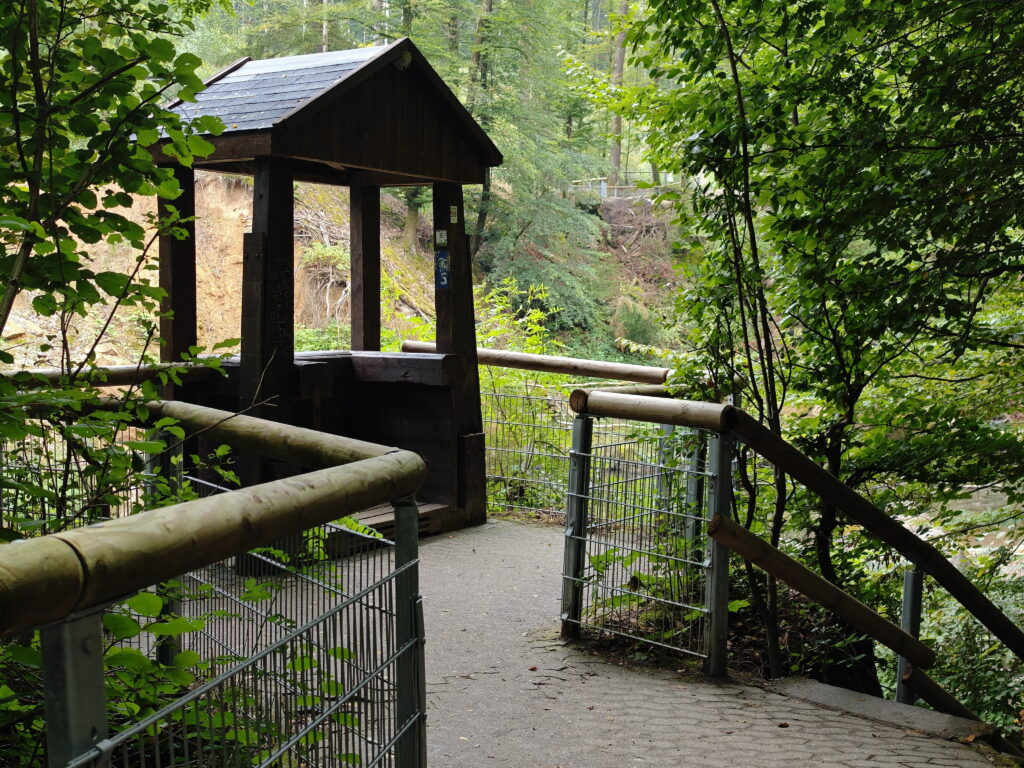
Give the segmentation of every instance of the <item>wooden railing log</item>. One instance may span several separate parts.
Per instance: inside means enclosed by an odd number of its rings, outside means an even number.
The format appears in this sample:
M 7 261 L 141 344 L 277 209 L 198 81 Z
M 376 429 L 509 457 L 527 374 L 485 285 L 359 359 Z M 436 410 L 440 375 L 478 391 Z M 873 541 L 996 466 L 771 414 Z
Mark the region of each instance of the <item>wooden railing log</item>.
M 932 577 L 1019 658 L 1024 659 L 1024 632 L 930 543 L 921 538 L 828 472 L 780 437 L 772 433 L 748 414 L 737 409 L 733 429 L 740 440 L 819 496 L 869 533 L 888 544 Z
M 0 635 L 15 633 L 119 598 L 181 574 L 361 510 L 414 494 L 426 480 L 426 464 L 415 453 L 179 402 L 149 402 L 152 418 L 171 416 L 192 433 L 202 432 L 210 439 L 317 470 L 300 475 L 37 538 L 0 544 Z
M 558 356 L 542 355 L 478 348 L 477 355 L 479 364 L 596 378 L 601 378 L 652 384 L 663 384 L 671 373 L 671 369 L 659 367 L 578 359 Z M 402 341 L 402 352 L 434 352 L 437 348 L 432 342 Z
M 78 379 L 98 387 L 109 387 L 137 385 L 143 381 L 157 378 L 161 373 L 173 368 L 179 371 L 178 378 L 183 382 L 206 381 L 218 375 L 214 369 L 206 365 L 183 363 L 157 363 L 146 365 L 120 365 L 84 370 Z M 48 368 L 46 369 L 29 369 L 17 373 L 25 374 L 17 379 L 18 389 L 32 389 L 43 386 L 58 386 L 67 379 L 68 374 L 65 370 Z M 4 374 L 9 377 L 13 374 Z
M 731 405 L 630 395 L 604 391 L 577 389 L 570 395 L 570 406 L 575 412 L 598 416 L 637 420 L 724 432 L 731 429 L 738 411 Z
M 715 515 L 708 527 L 709 535 L 714 539 L 815 602 L 829 609 L 852 627 L 876 640 L 918 666 L 931 667 L 936 659 L 935 652 L 920 641 L 852 596 L 761 539 L 739 524 L 723 516 Z

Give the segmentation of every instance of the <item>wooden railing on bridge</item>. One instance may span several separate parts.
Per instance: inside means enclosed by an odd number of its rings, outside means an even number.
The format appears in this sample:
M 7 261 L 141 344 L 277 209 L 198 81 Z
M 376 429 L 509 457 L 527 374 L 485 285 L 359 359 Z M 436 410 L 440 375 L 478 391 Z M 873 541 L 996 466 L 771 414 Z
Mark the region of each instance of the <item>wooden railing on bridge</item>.
M 710 430 L 735 437 L 873 535 L 889 545 L 928 574 L 1020 659 L 1024 659 L 1024 632 L 930 543 L 918 536 L 743 411 L 728 404 L 672 400 L 597 390 L 575 390 L 570 399 L 571 407 L 579 414 L 636 420 Z M 707 530 L 712 538 L 816 602 L 836 613 L 853 627 L 886 646 L 911 662 L 901 682 L 940 712 L 980 720 L 923 672 L 935 663 L 935 652 L 885 618 L 722 514 L 716 514 Z M 1000 749 L 1022 757 L 1024 753 L 1001 737 L 997 739 Z
M 181 402 L 147 402 L 150 424 L 169 417 L 190 436 L 228 445 L 242 453 L 274 459 L 309 471 L 289 477 L 60 532 L 0 545 L 0 638 L 36 628 L 41 630 L 48 766 L 104 765 L 114 742 L 107 738 L 101 611 L 134 593 L 262 547 L 268 547 L 368 508 L 391 503 L 395 508 L 393 613 L 397 666 L 394 707 L 401 730 L 395 738 L 396 765 L 412 768 L 425 764 L 425 701 L 422 697 L 422 633 L 418 610 L 417 556 L 418 510 L 413 497 L 426 478 L 426 465 L 417 453 Z M 127 369 L 107 378 L 106 383 L 131 384 L 141 373 Z

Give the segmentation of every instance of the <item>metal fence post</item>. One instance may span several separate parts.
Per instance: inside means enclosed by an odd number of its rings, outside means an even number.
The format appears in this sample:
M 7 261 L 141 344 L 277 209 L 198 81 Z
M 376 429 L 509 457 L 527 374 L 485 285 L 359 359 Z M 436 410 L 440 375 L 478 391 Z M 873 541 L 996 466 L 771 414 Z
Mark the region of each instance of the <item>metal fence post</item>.
M 183 458 L 182 445 L 176 444 L 176 438 L 168 432 L 160 431 L 154 438 L 163 441 L 167 447 L 163 452 L 148 457 L 146 464 L 147 477 L 144 486 L 148 495 L 155 500 L 158 485 L 154 478 L 164 478 L 172 495 L 180 495 L 181 480 L 180 476 Z M 156 659 L 159 663 L 169 666 L 173 665 L 174 659 L 181 650 L 179 636 L 168 635 L 158 638 L 156 642 Z M 155 593 L 164 600 L 159 616 L 171 618 L 181 614 L 181 600 L 177 590 L 168 590 L 159 584 Z M 177 455 L 178 462 L 173 461 Z
M 696 432 L 694 436 L 696 443 L 694 449 L 687 458 L 686 468 L 687 472 L 686 483 L 685 512 L 688 516 L 686 524 L 686 537 L 688 542 L 693 542 L 697 539 L 699 529 L 698 520 L 704 503 L 704 481 L 705 461 L 708 442 L 707 434 L 703 432 Z M 688 549 L 692 549 L 692 544 L 688 544 Z
M 583 579 L 585 560 L 585 539 L 587 526 L 590 480 L 590 471 L 593 431 L 593 418 L 581 413 L 573 420 L 572 443 L 570 454 L 563 575 L 561 636 L 566 639 L 573 639 L 579 636 L 582 615 Z
M 919 638 L 922 610 L 923 588 L 923 572 L 916 566 L 912 569 L 904 571 L 901 620 L 901 628 L 909 634 Z M 896 701 L 904 704 L 915 705 L 917 696 L 903 683 L 903 676 L 907 669 L 907 660 L 900 655 L 897 659 L 896 690 Z
M 664 425 L 659 425 L 658 448 L 657 488 L 658 500 L 657 505 L 660 510 L 668 510 L 672 504 L 674 493 L 672 477 L 666 470 L 673 459 L 672 437 L 675 429 L 673 425 Z
M 41 633 L 48 768 L 64 768 L 69 761 L 91 749 L 95 744 L 107 737 L 106 706 L 101 611 L 43 627 Z
M 399 728 L 405 727 L 411 719 L 415 721 L 395 744 L 395 768 L 426 768 L 426 725 L 424 647 L 422 608 L 419 592 L 418 565 L 418 506 L 410 496 L 392 502 L 395 513 L 395 569 L 406 568 L 396 577 L 395 590 L 396 632 L 396 650 L 413 641 L 412 647 L 398 657 L 396 665 L 396 723 Z
M 707 635 L 707 656 L 705 664 L 705 675 L 717 677 L 727 674 L 728 607 L 729 597 L 729 549 L 709 538 L 710 555 L 705 599 L 708 612 Z M 707 466 L 711 477 L 707 508 L 709 520 L 715 514 L 731 518 L 732 494 L 732 469 L 735 440 L 730 434 L 719 434 L 716 439 L 709 441 Z

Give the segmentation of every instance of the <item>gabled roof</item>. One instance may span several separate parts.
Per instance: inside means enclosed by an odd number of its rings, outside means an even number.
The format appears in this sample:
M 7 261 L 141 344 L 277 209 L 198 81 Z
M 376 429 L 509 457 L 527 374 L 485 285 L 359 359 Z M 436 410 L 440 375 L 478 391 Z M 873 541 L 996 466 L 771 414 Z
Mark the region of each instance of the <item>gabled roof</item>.
M 193 103 L 176 102 L 171 107 L 186 119 L 206 115 L 219 117 L 226 127 L 221 135 L 211 138 L 216 148 L 213 155 L 197 162 L 197 166 L 250 174 L 255 157 L 290 158 L 298 178 L 343 183 L 354 173 L 376 172 L 380 185 L 425 183 L 435 180 L 480 183 L 489 168 L 503 163 L 500 151 L 409 39 L 404 38 L 389 45 L 255 61 L 244 58 L 212 77 Z
M 341 82 L 367 62 L 386 51 L 389 45 L 261 60 L 243 59 L 212 78 L 205 89 L 197 94 L 195 103 L 178 103 L 174 109 L 186 117 L 205 115 L 219 117 L 225 125 L 225 132 L 266 129 L 294 111 Z

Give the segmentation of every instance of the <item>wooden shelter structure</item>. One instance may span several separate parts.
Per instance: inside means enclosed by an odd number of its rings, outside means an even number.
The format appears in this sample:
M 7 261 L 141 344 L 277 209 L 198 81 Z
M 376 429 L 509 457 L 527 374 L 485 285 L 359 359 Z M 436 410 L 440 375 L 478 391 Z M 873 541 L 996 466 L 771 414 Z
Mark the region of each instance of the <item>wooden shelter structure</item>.
M 221 408 L 244 409 L 252 415 L 409 449 L 425 457 L 430 475 L 421 497 L 423 524 L 436 531 L 484 521 L 484 453 L 477 368 L 471 271 L 461 185 L 482 183 L 491 168 L 502 163 L 501 153 L 411 42 L 405 38 L 390 45 L 257 61 L 242 59 L 211 78 L 194 103 L 177 103 L 174 108 L 184 116 L 215 115 L 226 125 L 222 135 L 206 137 L 216 146 L 212 155 L 195 163 L 198 168 L 253 176 L 254 184 L 252 227 L 243 246 L 241 357 L 226 383 L 185 385 L 175 397 Z M 294 182 L 299 181 L 349 186 L 351 204 L 351 351 L 294 354 Z M 380 188 L 411 185 L 432 185 L 437 329 L 436 354 L 380 353 Z M 171 314 L 161 324 L 165 360 L 174 361 L 196 343 L 196 261 L 194 231 L 185 239 L 164 238 L 160 244 L 160 279 Z M 173 202 L 184 218 L 195 214 L 194 169 L 174 166 L 184 194 Z M 251 482 L 291 473 L 299 468 L 261 465 L 246 471 Z

